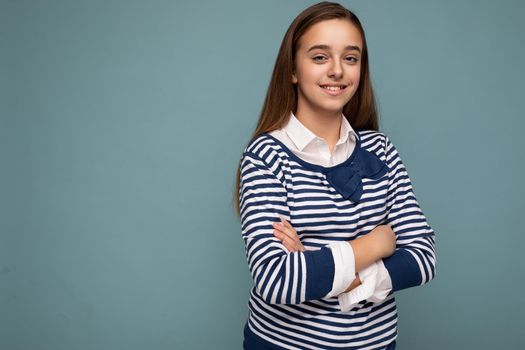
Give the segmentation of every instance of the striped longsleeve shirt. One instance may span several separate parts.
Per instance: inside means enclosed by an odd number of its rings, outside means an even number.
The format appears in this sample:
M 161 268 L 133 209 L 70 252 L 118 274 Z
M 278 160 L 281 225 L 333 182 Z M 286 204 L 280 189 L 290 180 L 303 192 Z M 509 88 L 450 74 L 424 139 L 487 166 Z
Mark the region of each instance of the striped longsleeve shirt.
M 356 271 L 353 251 L 348 242 L 344 241 L 336 245 L 330 244 L 334 258 L 335 271 L 332 295 L 338 295 L 341 310 L 348 311 L 361 301 L 366 299 L 377 302 L 385 299 L 392 288 L 390 277 L 381 259 L 364 268 L 360 271 Z M 281 142 L 298 157 L 310 163 L 328 167 L 337 165 L 345 161 L 352 153 L 355 147 L 357 135 L 347 119 L 342 113 L 340 120 L 339 138 L 331 151 L 326 139 L 318 136 L 309 129 L 291 112 L 287 123 L 280 129 L 268 133 Z M 353 275 L 358 274 L 361 284 L 350 292 L 345 293 L 340 290 L 346 290 Z
M 356 132 L 357 142 L 355 149 L 347 160 L 333 167 L 325 167 L 310 163 L 296 156 L 280 141 L 266 133 L 253 140 L 245 149 L 241 161 L 241 183 L 240 192 L 241 226 L 249 269 L 255 283 L 250 293 L 248 326 L 251 332 L 280 349 L 383 349 L 397 337 L 397 311 L 393 292 L 429 282 L 434 276 L 436 263 L 434 247 L 434 234 L 416 200 L 407 171 L 397 151 L 385 134 L 374 131 L 362 130 Z M 397 247 L 394 255 L 382 260 L 392 281 L 392 290 L 386 299 L 376 303 L 364 300 L 348 311 L 341 310 L 336 296 L 328 295 L 332 289 L 335 271 L 334 258 L 329 245 L 334 242 L 348 241 L 366 234 L 380 224 L 389 224 L 397 236 Z M 362 193 L 358 199 L 348 197 L 336 190 L 327 175 L 337 167 L 354 166 L 360 152 L 367 152 L 384 164 L 387 170 L 378 178 L 361 177 Z M 280 221 L 280 216 L 288 220 L 297 232 L 304 246 L 310 249 L 304 252 L 288 252 L 273 234 L 272 223 Z M 355 164 L 366 169 L 367 164 Z

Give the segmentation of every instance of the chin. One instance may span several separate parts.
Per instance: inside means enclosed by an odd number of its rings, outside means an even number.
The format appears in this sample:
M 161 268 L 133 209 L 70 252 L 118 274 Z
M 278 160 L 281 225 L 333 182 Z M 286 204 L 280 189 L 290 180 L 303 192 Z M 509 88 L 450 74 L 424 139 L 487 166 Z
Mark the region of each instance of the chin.
M 330 105 L 326 105 L 319 108 L 329 113 L 343 112 L 342 111 L 343 109 L 346 104 L 345 102 L 345 104 L 341 104 L 333 105 L 335 104 Z

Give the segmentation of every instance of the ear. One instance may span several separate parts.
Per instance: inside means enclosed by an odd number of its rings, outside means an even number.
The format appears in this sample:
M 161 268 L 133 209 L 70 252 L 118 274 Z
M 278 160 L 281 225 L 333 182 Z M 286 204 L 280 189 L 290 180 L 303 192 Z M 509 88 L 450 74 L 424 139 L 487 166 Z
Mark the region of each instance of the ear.
M 295 74 L 296 73 L 292 73 L 292 82 L 293 84 L 297 84 L 298 82 L 298 80 Z

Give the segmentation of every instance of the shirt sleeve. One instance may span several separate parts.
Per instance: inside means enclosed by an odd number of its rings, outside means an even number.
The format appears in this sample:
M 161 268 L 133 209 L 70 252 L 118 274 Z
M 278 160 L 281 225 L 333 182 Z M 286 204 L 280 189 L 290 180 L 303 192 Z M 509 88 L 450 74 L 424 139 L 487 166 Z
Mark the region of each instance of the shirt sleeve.
M 435 236 L 433 229 L 429 226 L 416 198 L 406 169 L 394 145 L 386 137 L 386 160 L 389 167 L 389 177 L 387 205 L 387 222 L 397 236 L 397 246 L 393 255 L 382 260 L 388 272 L 392 282 L 393 292 L 407 288 L 424 284 L 433 279 L 436 271 Z
M 376 276 L 374 276 L 376 281 L 375 285 L 375 289 L 371 297 L 367 297 L 367 300 L 374 302 L 380 302 L 386 299 L 392 290 L 392 282 L 389 274 L 382 260 L 379 260 L 376 262 L 378 267 Z
M 351 246 L 348 241 L 335 241 L 337 242 L 332 242 L 327 246 L 332 250 L 332 254 L 334 259 L 334 277 L 332 286 L 332 290 L 328 293 L 326 297 L 336 297 L 345 291 L 355 278 L 356 273 L 355 268 L 355 257 Z
M 327 246 L 315 251 L 295 252 L 289 252 L 280 241 L 273 234 L 273 222 L 280 222 L 280 216 L 290 218 L 290 212 L 287 202 L 287 192 L 284 183 L 284 175 L 275 163 L 272 168 L 257 155 L 246 151 L 241 160 L 240 191 L 239 195 L 240 203 L 241 229 L 249 271 L 255 283 L 256 290 L 267 303 L 276 304 L 298 304 L 306 301 L 324 298 L 333 290 L 335 269 L 333 252 L 331 248 Z
M 384 301 L 390 293 L 392 287 L 390 278 L 382 260 L 378 260 L 362 270 L 358 272 L 361 283 L 360 285 L 349 292 L 343 293 L 338 296 L 339 304 L 341 311 L 349 311 L 362 301 L 366 300 L 370 302 L 378 303 Z

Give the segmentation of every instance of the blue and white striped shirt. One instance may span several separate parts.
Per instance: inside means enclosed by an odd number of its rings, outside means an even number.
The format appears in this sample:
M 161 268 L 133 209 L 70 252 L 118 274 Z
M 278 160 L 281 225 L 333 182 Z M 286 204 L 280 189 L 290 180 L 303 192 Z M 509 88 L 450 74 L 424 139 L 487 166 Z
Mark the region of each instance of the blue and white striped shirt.
M 425 283 L 434 278 L 435 268 L 434 234 L 417 202 L 406 170 L 394 146 L 383 133 L 372 131 L 358 131 L 356 146 L 351 156 L 344 162 L 334 167 L 324 167 L 307 162 L 297 157 L 279 141 L 268 134 L 260 135 L 246 147 L 241 160 L 241 186 L 240 190 L 241 226 L 249 269 L 256 284 L 250 293 L 248 326 L 253 333 L 282 349 L 382 349 L 397 337 L 397 312 L 393 293 L 380 303 L 363 301 L 348 312 L 340 311 L 337 297 L 326 297 L 331 290 L 334 276 L 334 261 L 331 250 L 327 246 L 330 242 L 351 240 L 367 233 L 379 224 L 389 224 L 397 235 L 397 250 L 392 256 L 382 260 L 392 280 L 392 292 Z M 359 150 L 368 151 L 386 164 L 388 171 L 379 178 L 362 178 L 362 194 L 357 202 L 347 199 L 337 191 L 327 179 L 326 174 L 337 167 L 351 165 Z M 289 253 L 273 234 L 272 223 L 280 221 L 279 215 L 288 220 L 296 230 L 304 246 L 320 249 Z
M 330 295 L 338 295 L 341 310 L 347 311 L 354 307 L 359 301 L 366 300 L 374 302 L 379 302 L 384 300 L 392 289 L 391 280 L 381 258 L 360 271 L 355 271 L 355 264 L 353 250 L 346 240 L 341 242 L 334 242 L 330 244 L 334 258 L 335 271 L 333 288 Z M 310 163 L 330 167 L 341 163 L 350 157 L 355 147 L 357 135 L 345 116 L 341 114 L 340 121 L 339 139 L 331 150 L 326 140 L 318 136 L 309 129 L 291 112 L 288 122 L 281 128 L 268 133 L 281 142 L 298 157 Z M 356 272 L 358 273 L 361 284 L 349 292 L 344 293 Z

